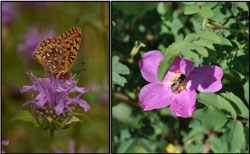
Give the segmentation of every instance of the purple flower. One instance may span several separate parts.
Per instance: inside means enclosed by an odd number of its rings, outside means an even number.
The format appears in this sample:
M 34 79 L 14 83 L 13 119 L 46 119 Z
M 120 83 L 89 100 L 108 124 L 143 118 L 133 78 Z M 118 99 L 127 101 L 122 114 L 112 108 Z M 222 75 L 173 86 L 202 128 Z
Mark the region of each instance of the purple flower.
M 3 146 L 8 146 L 9 144 L 9 140 L 7 138 L 6 140 L 2 140 L 1 142 L 2 148 L 3 150 Z M 1 153 L 5 153 L 6 152 L 2 150 Z
M 196 90 L 202 92 L 214 92 L 219 91 L 222 87 L 221 78 L 222 80 L 223 73 L 222 69 L 217 66 L 205 66 L 193 68 L 194 64 L 192 61 L 179 57 L 177 57 L 161 83 L 158 78 L 157 74 L 159 65 L 164 56 L 160 51 L 155 50 L 145 53 L 139 63 L 139 65 L 143 78 L 150 83 L 143 87 L 140 92 L 139 100 L 141 104 L 145 111 L 156 109 L 164 108 L 170 105 L 170 109 L 172 113 L 176 116 L 186 118 L 191 116 L 195 109 L 197 95 Z
M 7 24 L 11 23 L 12 22 L 14 17 L 15 17 L 15 9 L 16 11 L 15 6 L 16 5 L 12 2 L 2 2 L 2 23 L 6 25 Z
M 39 28 L 33 27 L 23 36 L 23 43 L 22 43 L 17 46 L 17 50 L 22 53 L 26 55 L 28 58 L 33 60 L 33 53 L 35 49 L 38 45 L 41 40 L 46 38 L 55 36 L 55 32 L 52 30 L 47 31 L 43 33 L 40 33 L 38 29 Z
M 40 78 L 35 77 L 31 72 L 30 74 L 28 74 L 33 83 L 33 85 L 29 86 L 24 86 L 21 90 L 21 92 L 35 91 L 34 92 L 38 95 L 30 101 L 27 102 L 23 105 L 32 104 L 35 106 L 40 109 L 40 108 L 44 109 L 48 106 L 50 109 L 54 110 L 57 115 L 58 115 L 67 111 L 71 111 L 73 106 L 77 104 L 81 105 L 80 106 L 85 112 L 89 110 L 90 108 L 86 101 L 80 98 L 82 95 L 88 91 L 84 88 L 76 86 L 77 82 L 74 78 L 74 76 L 70 74 L 70 78 L 67 80 L 63 80 L 59 79 L 59 76 L 54 77 L 54 76 L 50 77 Z M 78 93 L 77 96 L 73 97 L 68 96 L 72 93 Z

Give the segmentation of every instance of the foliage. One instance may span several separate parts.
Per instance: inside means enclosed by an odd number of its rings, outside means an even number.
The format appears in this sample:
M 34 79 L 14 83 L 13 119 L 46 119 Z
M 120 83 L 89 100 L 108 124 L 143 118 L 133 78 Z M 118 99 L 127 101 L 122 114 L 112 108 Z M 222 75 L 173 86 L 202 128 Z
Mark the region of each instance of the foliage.
M 187 2 L 183 3 L 161 2 L 140 2 L 128 3 L 112 2 L 112 53 L 113 57 L 119 58 L 122 64 L 116 65 L 112 65 L 112 70 L 117 70 L 120 65 L 126 65 L 129 69 L 129 74 L 120 79 L 113 76 L 112 84 L 112 152 L 175 152 L 179 151 L 186 152 L 249 152 L 248 138 L 249 130 L 249 49 L 249 4 L 245 2 Z M 160 80 L 164 77 L 172 63 L 174 58 L 179 54 L 186 58 L 193 60 L 196 66 L 211 65 L 217 65 L 223 68 L 224 75 L 222 80 L 223 84 L 222 90 L 216 93 L 202 93 L 198 94 L 196 110 L 192 118 L 188 119 L 177 118 L 171 115 L 169 109 L 163 109 L 146 112 L 139 106 L 138 97 L 141 89 L 146 83 L 141 76 L 138 63 L 144 53 L 151 50 L 161 50 L 165 56 L 159 67 L 158 76 Z M 141 42 L 145 45 L 140 47 L 137 52 L 133 52 L 133 56 L 130 56 L 135 46 L 136 42 Z M 118 82 L 127 83 L 117 85 Z

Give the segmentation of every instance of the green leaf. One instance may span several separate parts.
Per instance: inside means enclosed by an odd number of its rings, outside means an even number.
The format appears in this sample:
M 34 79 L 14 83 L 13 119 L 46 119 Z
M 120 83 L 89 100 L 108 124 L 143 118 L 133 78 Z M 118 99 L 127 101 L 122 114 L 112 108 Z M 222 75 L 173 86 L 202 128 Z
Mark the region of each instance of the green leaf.
M 226 141 L 224 137 L 220 137 L 220 138 L 213 135 L 212 134 L 209 138 L 209 140 L 211 144 L 211 148 L 214 153 L 224 153 L 228 152 L 227 142 Z
M 221 40 L 219 36 L 212 32 L 201 32 L 200 35 L 200 37 L 206 41 L 210 41 L 209 42 L 218 44 L 222 41 Z
M 229 152 L 232 153 L 239 153 L 242 147 L 244 147 L 246 143 L 244 135 L 244 129 L 242 123 L 241 123 L 237 121 L 231 121 L 227 126 L 227 128 L 225 134 L 226 136 L 226 140 L 229 146 Z
M 239 12 L 238 7 L 237 9 L 238 5 L 236 2 L 232 2 L 232 12 L 234 16 L 238 16 L 237 15 Z
M 168 55 L 170 56 L 165 56 L 164 58 L 160 63 L 158 69 L 158 78 L 161 82 L 163 80 L 171 66 L 175 59 L 177 55 Z
M 122 64 L 118 61 L 120 59 L 116 56 L 115 56 L 113 57 L 112 58 L 112 82 L 113 84 L 117 84 L 121 86 L 125 86 L 123 85 L 128 81 L 123 77 L 120 75 L 126 75 L 130 73 L 130 72 L 127 66 L 126 66 Z
M 192 33 L 187 35 L 186 36 L 184 39 L 184 41 L 188 42 L 192 42 L 198 39 L 200 37 L 196 34 Z
M 190 51 L 187 47 L 188 51 L 186 50 L 181 51 L 181 55 L 183 55 L 183 57 L 187 58 L 185 59 L 190 59 L 194 62 L 196 66 L 199 64 L 200 64 L 200 59 L 198 54 L 194 52 Z
M 209 107 L 210 106 L 216 107 L 217 108 L 229 114 L 232 118 L 236 118 L 236 112 L 231 104 L 225 99 L 219 95 L 217 95 L 214 93 L 200 93 L 197 98 L 199 102 L 204 104 Z
M 222 96 L 229 101 L 230 101 L 231 104 L 235 106 L 236 111 L 238 114 L 239 115 L 243 117 L 248 119 L 249 117 L 249 110 L 248 108 L 240 98 L 232 93 L 233 92 L 224 92 L 226 93 L 221 93 L 221 97 Z
M 157 6 L 157 10 L 159 14 L 164 15 L 167 11 L 164 4 L 166 3 L 160 2 Z
M 244 10 L 245 11 L 249 12 L 249 10 L 248 6 L 246 2 L 237 2 L 238 7 Z
M 186 148 L 186 152 L 189 153 L 200 153 L 204 147 L 204 144 L 196 144 L 190 143 L 192 144 L 188 144 Z
M 190 47 L 190 50 L 196 50 L 198 54 L 199 53 L 202 57 L 208 57 L 208 53 L 207 49 L 201 46 L 194 44 L 196 43 L 191 43 L 189 47 Z
M 117 153 L 126 153 L 133 143 L 134 143 L 135 139 L 130 139 L 122 141 L 117 150 Z
M 244 93 L 244 97 L 248 104 L 249 104 L 249 82 L 247 82 L 243 85 Z
M 160 64 L 158 68 L 158 78 L 161 82 L 163 80 L 171 66 L 175 59 L 179 54 L 181 50 L 185 49 L 185 45 L 186 47 L 188 43 L 184 41 L 178 41 L 174 43 L 167 48 L 164 55 L 165 55 L 164 59 L 160 62 Z
M 200 11 L 201 16 L 205 18 L 211 18 L 214 14 L 212 10 L 210 8 L 206 7 L 202 7 L 202 9 Z
M 215 49 L 212 43 L 204 40 L 199 39 L 201 40 L 198 40 L 194 42 L 196 45 L 200 45 L 201 46 L 206 47 L 212 50 L 216 50 Z
M 113 118 L 117 119 L 118 120 L 126 123 L 130 120 L 130 116 L 132 112 L 132 110 L 130 106 L 124 103 L 120 103 L 112 107 L 112 112 Z
M 151 144 L 149 140 L 142 138 L 140 139 L 138 139 L 138 143 L 145 149 L 149 152 L 153 152 L 153 148 L 152 150 L 153 145 Z
M 245 127 L 245 136 L 246 140 L 245 138 L 246 142 L 246 143 L 249 147 L 249 122 L 248 122 Z
M 221 41 L 220 45 L 225 45 L 232 46 L 232 44 L 227 38 L 221 37 L 220 36 Z
M 188 134 L 183 137 L 183 142 L 186 142 L 184 143 L 189 142 L 191 141 L 189 140 L 198 140 L 202 138 L 201 136 L 200 138 L 201 135 L 204 136 L 205 128 L 199 127 L 191 127 L 195 129 L 190 130 Z
M 187 6 L 184 10 L 184 14 L 187 15 L 189 15 L 197 13 L 200 11 L 198 6 Z
M 14 118 L 12 118 L 13 122 L 15 120 L 20 120 L 29 122 L 33 124 L 35 128 L 36 127 L 40 127 L 36 120 L 35 119 L 28 110 L 24 110 L 26 111 L 21 111 L 17 114 L 16 114 Z
M 224 126 L 227 121 L 227 119 L 224 113 L 218 109 L 211 106 L 204 109 L 199 109 L 194 113 L 193 118 L 199 121 L 201 127 L 207 128 L 209 129 L 218 130 Z M 192 126 L 192 124 L 188 125 L 191 126 Z

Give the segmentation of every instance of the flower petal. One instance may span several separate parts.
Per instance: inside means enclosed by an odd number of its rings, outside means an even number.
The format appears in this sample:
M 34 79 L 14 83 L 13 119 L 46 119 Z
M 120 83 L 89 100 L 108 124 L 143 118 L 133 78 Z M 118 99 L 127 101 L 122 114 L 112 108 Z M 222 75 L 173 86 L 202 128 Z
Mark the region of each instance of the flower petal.
M 185 74 L 183 75 L 188 76 L 191 71 L 192 71 L 194 64 L 194 62 L 190 60 L 182 58 L 179 56 L 178 55 L 170 68 L 163 81 L 163 83 L 167 83 L 173 76 L 173 74 L 179 72 L 177 73 Z
M 140 103 L 143 107 L 145 111 L 150 110 L 162 108 L 164 108 L 170 104 L 172 101 L 173 103 L 173 97 L 171 97 L 170 92 L 163 84 L 157 83 L 150 83 L 142 88 L 140 92 L 140 96 L 139 99 Z
M 57 115 L 61 114 L 63 112 L 64 108 L 65 107 L 63 102 L 61 102 L 55 107 L 55 111 Z
M 43 92 L 45 91 L 40 91 L 38 95 L 36 96 L 35 100 L 37 100 L 36 105 L 39 107 L 45 106 L 43 105 L 46 103 L 47 99 L 45 98 L 47 98 L 45 93 Z
M 34 85 L 30 86 L 23 86 L 20 91 L 22 93 L 30 91 L 30 90 L 37 91 L 37 87 Z
M 171 103 L 170 108 L 171 112 L 176 116 L 186 118 L 191 117 L 193 112 L 194 112 L 195 108 L 197 92 L 196 94 L 195 90 L 194 90 L 187 89 L 182 91 L 178 94 L 175 94 L 175 98 L 174 103 Z
M 216 66 L 201 66 L 203 67 L 198 67 L 193 70 L 188 78 L 189 81 L 191 81 L 191 89 L 197 90 L 201 92 L 214 92 L 219 91 L 222 87 L 222 85 L 221 80 L 223 75 L 223 71 L 220 67 Z
M 145 52 L 142 58 L 139 62 L 139 65 L 141 73 L 144 79 L 149 82 L 159 82 L 158 78 L 158 74 L 157 72 L 160 62 L 163 58 L 164 57 L 162 53 L 161 52 L 157 50 L 152 50 L 154 51 L 150 51 L 146 53 Z
M 87 112 L 90 108 L 89 104 L 84 100 L 78 97 L 75 98 L 74 97 L 72 101 L 78 104 L 82 107 L 85 112 Z
M 194 62 L 190 60 L 182 58 L 179 56 L 177 56 L 171 67 L 169 71 L 174 72 L 178 71 L 182 73 L 182 74 L 189 75 L 189 74 L 192 70 L 193 68 Z

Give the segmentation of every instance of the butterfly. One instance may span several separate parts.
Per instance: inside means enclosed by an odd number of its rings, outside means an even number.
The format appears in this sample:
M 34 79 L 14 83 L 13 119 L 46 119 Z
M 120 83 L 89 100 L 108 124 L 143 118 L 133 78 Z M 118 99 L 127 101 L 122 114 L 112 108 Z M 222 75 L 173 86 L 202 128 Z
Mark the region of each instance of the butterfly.
M 46 71 L 51 72 L 55 75 L 59 75 L 63 78 L 64 74 L 66 77 L 68 71 L 72 66 L 79 52 L 81 42 L 82 32 L 80 28 L 72 28 L 67 31 L 61 35 L 57 37 L 50 37 L 42 40 L 39 44 L 35 50 L 33 54 L 34 58 L 44 67 Z

